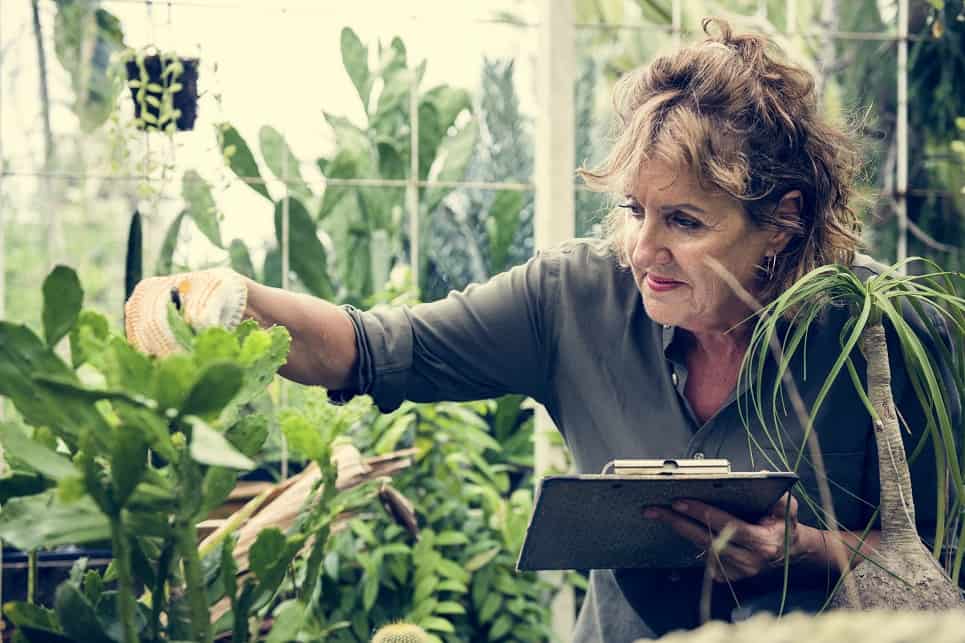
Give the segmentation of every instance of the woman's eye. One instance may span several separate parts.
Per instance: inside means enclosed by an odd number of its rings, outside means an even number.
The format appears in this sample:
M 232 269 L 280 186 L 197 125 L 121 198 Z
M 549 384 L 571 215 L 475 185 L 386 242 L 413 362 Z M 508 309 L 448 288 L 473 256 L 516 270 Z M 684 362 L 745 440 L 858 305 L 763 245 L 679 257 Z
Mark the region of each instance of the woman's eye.
M 635 217 L 639 217 L 643 215 L 644 211 L 640 204 L 636 202 L 632 201 L 626 201 L 626 202 L 618 204 L 618 207 L 626 209 L 630 211 L 631 215 Z
M 675 225 L 687 230 L 696 230 L 702 227 L 702 222 L 691 217 L 679 215 L 674 215 L 671 219 Z

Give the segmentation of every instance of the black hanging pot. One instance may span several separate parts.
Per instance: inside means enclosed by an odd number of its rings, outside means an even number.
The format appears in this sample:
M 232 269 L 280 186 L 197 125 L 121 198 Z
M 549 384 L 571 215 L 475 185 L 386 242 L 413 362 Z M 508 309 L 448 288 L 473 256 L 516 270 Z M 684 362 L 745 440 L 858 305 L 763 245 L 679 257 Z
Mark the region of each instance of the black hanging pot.
M 141 128 L 168 131 L 172 123 L 177 131 L 188 131 L 193 129 L 197 113 L 197 101 L 198 59 L 177 57 L 166 54 L 138 55 L 126 61 L 125 66 L 135 110 L 135 116 Z

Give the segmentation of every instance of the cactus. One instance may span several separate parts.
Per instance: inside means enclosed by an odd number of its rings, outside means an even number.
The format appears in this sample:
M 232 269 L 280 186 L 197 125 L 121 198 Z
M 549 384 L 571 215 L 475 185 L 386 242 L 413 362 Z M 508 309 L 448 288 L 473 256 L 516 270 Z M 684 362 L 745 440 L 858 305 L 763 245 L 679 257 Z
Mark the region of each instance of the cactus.
M 371 643 L 429 643 L 430 639 L 427 633 L 419 626 L 409 623 L 399 622 L 385 625 L 378 630 L 372 638 Z

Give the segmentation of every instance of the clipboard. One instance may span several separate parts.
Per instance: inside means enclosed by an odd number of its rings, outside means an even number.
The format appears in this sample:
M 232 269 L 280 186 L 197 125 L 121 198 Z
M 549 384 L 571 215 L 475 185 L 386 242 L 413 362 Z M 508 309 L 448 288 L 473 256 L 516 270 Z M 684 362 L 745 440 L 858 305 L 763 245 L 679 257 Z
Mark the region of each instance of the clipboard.
M 602 474 L 550 476 L 541 480 L 523 545 L 517 563 L 517 570 L 680 568 L 704 566 L 698 547 L 678 534 L 667 523 L 643 517 L 644 506 L 668 506 L 675 499 L 692 498 L 713 505 L 746 521 L 756 521 L 763 517 L 774 503 L 797 482 L 798 476 L 791 472 L 731 472 L 729 462 L 723 459 L 669 460 L 616 460 L 609 463 Z

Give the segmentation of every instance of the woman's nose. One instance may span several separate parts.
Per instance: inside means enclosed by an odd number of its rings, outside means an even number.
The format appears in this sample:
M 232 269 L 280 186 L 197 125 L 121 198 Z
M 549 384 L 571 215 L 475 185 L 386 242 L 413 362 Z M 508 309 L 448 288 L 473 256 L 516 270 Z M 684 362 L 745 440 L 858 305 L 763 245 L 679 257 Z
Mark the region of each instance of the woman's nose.
M 654 220 L 650 218 L 637 226 L 632 235 L 632 246 L 629 258 L 632 264 L 639 269 L 645 270 L 652 266 L 670 263 L 671 255 Z

